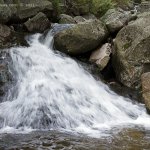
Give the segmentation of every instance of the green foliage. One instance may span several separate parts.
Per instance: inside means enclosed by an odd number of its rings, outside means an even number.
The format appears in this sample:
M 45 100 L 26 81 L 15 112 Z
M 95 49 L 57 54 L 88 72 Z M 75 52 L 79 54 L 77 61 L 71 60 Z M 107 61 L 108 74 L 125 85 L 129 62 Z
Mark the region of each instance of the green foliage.
M 92 0 L 91 11 L 91 12 L 97 16 L 101 16 L 106 13 L 107 10 L 114 7 L 114 2 L 113 4 L 112 0 Z
M 91 5 L 91 9 L 90 9 L 92 13 L 96 15 L 97 16 L 101 16 L 106 13 L 107 10 L 111 8 L 116 7 L 118 6 L 122 8 L 122 7 L 127 6 L 128 6 L 131 1 L 134 1 L 132 0 L 90 0 Z
M 78 4 L 85 4 L 90 2 L 90 0 L 76 0 L 75 2 Z
M 59 6 L 60 0 L 51 0 L 53 5 L 53 9 L 54 8 L 57 15 L 60 13 L 60 4 Z
M 15 4 L 19 4 L 20 2 L 20 0 L 13 0 L 14 5 Z
M 130 1 L 134 1 L 132 0 L 49 0 L 52 1 L 54 8 L 57 12 L 58 15 L 61 11 L 62 12 L 60 7 L 59 5 L 60 3 L 64 3 L 67 4 L 66 7 L 68 10 L 73 10 L 80 11 L 82 15 L 82 12 L 84 12 L 88 13 L 89 12 L 94 14 L 98 17 L 100 17 L 105 14 L 107 10 L 112 8 L 116 6 L 120 6 L 120 7 L 124 6 L 123 7 L 128 5 Z

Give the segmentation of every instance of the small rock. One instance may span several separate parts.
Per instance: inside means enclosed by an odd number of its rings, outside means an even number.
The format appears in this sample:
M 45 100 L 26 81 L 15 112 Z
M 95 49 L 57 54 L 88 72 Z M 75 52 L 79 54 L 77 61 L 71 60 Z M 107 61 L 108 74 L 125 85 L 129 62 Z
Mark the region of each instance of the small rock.
M 93 52 L 92 53 L 90 57 L 90 61 L 95 63 L 99 66 L 97 67 L 100 67 L 100 70 L 103 70 L 107 65 L 110 59 L 110 55 L 112 51 L 111 46 L 111 44 L 107 43 L 105 44 L 100 48 Z
M 37 14 L 37 15 L 30 19 L 26 22 L 24 24 L 26 28 L 29 32 L 42 32 L 49 28 L 50 27 L 50 23 L 48 19 L 45 14 L 44 14 L 40 12 L 40 13 Z
M 141 78 L 142 84 L 142 95 L 147 109 L 150 111 L 150 72 L 149 72 L 142 74 Z

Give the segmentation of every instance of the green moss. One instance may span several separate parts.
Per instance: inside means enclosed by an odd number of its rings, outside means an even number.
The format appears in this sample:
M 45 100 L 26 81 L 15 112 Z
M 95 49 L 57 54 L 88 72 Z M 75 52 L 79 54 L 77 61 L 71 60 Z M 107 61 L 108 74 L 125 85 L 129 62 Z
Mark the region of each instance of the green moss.
M 123 47 L 124 49 L 128 49 L 131 45 L 131 42 L 126 43 Z

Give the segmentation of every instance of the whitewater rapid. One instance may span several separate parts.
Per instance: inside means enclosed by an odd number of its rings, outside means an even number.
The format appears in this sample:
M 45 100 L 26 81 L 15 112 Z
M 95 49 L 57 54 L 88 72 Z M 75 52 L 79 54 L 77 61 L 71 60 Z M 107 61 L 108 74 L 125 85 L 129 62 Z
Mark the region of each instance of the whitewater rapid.
M 10 49 L 10 53 L 12 60 L 14 69 L 16 73 L 17 83 L 14 89 L 12 89 L 4 102 L 0 103 L 0 132 L 7 132 L 10 130 L 15 130 L 23 131 L 28 130 L 32 131 L 37 129 L 42 130 L 59 130 L 83 133 L 94 136 L 100 135 L 107 130 L 109 130 L 114 127 L 123 127 L 132 125 L 136 125 L 148 128 L 150 127 L 150 118 L 143 105 L 137 104 L 133 104 L 131 100 L 118 95 L 111 91 L 108 86 L 101 82 L 96 80 L 76 62 L 72 59 L 53 50 L 53 30 L 51 30 L 44 39 L 42 34 L 35 34 L 28 39 L 29 47 L 15 47 Z M 12 97 L 12 92 L 15 93 Z

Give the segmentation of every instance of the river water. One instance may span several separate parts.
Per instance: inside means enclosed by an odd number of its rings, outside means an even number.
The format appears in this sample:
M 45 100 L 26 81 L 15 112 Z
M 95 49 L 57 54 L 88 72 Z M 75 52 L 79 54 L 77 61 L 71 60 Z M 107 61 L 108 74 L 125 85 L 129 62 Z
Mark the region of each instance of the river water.
M 51 29 L 44 38 L 40 33 L 29 37 L 28 38 L 29 47 L 14 47 L 10 49 L 10 54 L 12 59 L 12 63 L 17 81 L 16 85 L 12 88 L 7 96 L 1 104 L 0 102 L 0 144 L 3 149 L 12 149 L 16 146 L 20 149 L 91 149 L 110 149 L 112 148 L 117 149 L 130 148 L 130 142 L 133 147 L 141 145 L 146 149 L 150 142 L 148 142 L 149 138 L 150 118 L 146 112 L 145 107 L 141 104 L 136 103 L 129 99 L 118 95 L 109 89 L 109 87 L 102 82 L 94 79 L 91 74 L 84 70 L 82 66 L 72 59 L 53 49 L 53 35 L 55 34 L 55 30 Z M 121 148 L 122 145 L 126 146 Z

